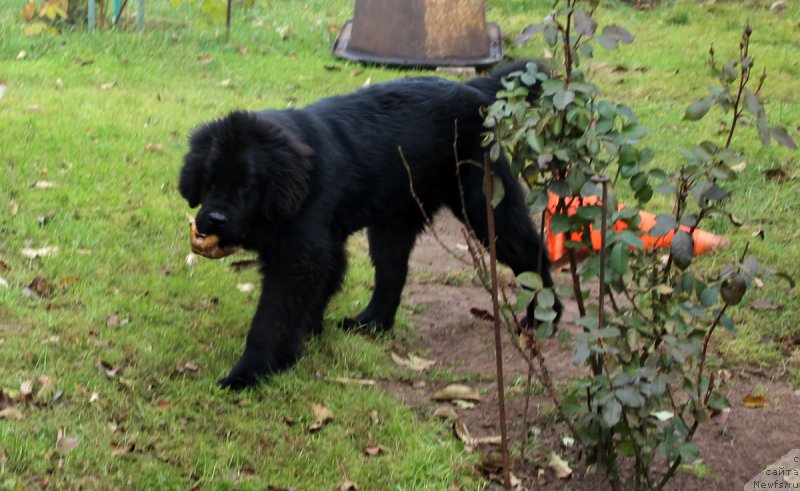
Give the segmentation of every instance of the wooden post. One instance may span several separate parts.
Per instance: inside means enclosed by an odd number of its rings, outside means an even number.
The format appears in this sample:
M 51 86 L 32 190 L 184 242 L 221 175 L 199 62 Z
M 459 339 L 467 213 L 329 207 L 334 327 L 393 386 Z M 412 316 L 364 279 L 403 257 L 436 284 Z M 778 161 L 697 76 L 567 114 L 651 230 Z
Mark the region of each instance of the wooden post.
M 232 4 L 232 0 L 228 0 L 227 2 L 226 23 L 226 32 L 230 32 L 231 16 Z

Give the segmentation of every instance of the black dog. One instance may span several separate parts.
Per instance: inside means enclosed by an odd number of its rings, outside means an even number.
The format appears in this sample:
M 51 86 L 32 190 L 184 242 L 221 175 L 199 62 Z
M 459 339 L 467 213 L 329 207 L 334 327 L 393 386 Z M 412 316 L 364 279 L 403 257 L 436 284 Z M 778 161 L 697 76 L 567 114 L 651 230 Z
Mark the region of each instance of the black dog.
M 236 112 L 200 127 L 192 136 L 180 177 L 180 191 L 191 207 L 203 205 L 196 217 L 198 232 L 220 236 L 220 246 L 238 244 L 259 253 L 263 279 L 261 295 L 242 357 L 220 385 L 237 389 L 255 384 L 259 377 L 290 367 L 299 357 L 305 337 L 322 329 L 323 313 L 330 298 L 339 289 L 346 268 L 345 241 L 350 234 L 366 227 L 375 276 L 374 292 L 367 308 L 353 319 L 343 321 L 346 327 L 371 324 L 381 331 L 392 327 L 406 278 L 409 255 L 425 220 L 409 188 L 409 175 L 399 148 L 410 170 L 415 191 L 429 217 L 444 204 L 463 222 L 466 218 L 483 241 L 487 236 L 485 200 L 482 189 L 484 149 L 481 144 L 484 121 L 479 108 L 491 105 L 500 86 L 500 77 L 524 67 L 518 64 L 491 76 L 460 83 L 432 77 L 412 78 L 374 85 L 347 95 L 326 98 L 301 110 Z M 502 181 L 506 194 L 495 209 L 498 257 L 517 274 L 537 269 L 541 244 L 526 208 L 520 186 L 511 176 L 503 155 L 492 170 Z M 547 254 L 541 274 L 546 286 L 552 285 Z M 562 305 L 556 300 L 555 310 L 560 314 Z

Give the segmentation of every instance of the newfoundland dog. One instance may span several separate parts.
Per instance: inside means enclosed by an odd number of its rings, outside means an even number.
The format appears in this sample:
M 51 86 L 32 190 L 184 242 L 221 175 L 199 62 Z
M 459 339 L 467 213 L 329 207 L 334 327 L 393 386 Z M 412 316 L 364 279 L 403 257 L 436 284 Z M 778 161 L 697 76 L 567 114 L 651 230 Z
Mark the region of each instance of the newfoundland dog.
M 410 191 L 409 171 L 415 192 L 429 217 L 444 204 L 462 221 L 467 220 L 481 239 L 487 240 L 487 220 L 483 190 L 482 108 L 491 105 L 500 86 L 500 78 L 524 67 L 520 64 L 462 83 L 434 77 L 411 78 L 374 85 L 349 94 L 326 98 L 305 108 L 276 111 L 236 111 L 199 127 L 192 135 L 180 176 L 179 190 L 191 207 L 202 206 L 195 218 L 198 232 L 219 236 L 220 246 L 237 245 L 258 252 L 263 276 L 261 295 L 242 357 L 220 384 L 237 390 L 255 384 L 259 378 L 291 366 L 299 358 L 306 335 L 322 331 L 325 306 L 340 287 L 346 268 L 345 242 L 349 235 L 366 227 L 371 259 L 375 269 L 375 285 L 371 300 L 362 313 L 343 322 L 346 328 L 370 324 L 380 331 L 392 327 L 406 279 L 410 252 L 425 223 L 417 201 Z M 501 155 L 492 170 L 503 183 L 505 195 L 495 209 L 498 258 L 517 274 L 536 270 L 542 245 L 526 208 L 521 187 L 511 175 L 507 161 Z M 541 275 L 546 286 L 552 286 L 546 251 Z M 556 300 L 555 310 L 560 314 L 562 305 Z

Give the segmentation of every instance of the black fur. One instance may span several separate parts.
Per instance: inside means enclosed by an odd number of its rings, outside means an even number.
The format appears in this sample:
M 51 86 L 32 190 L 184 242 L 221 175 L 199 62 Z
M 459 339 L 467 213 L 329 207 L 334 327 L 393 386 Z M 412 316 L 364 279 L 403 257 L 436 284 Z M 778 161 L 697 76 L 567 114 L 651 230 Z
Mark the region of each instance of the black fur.
M 408 259 L 418 233 L 424 228 L 423 216 L 409 190 L 408 174 L 397 148 L 401 148 L 411 171 L 414 189 L 430 217 L 443 204 L 464 221 L 455 160 L 483 162 L 481 107 L 490 106 L 500 86 L 499 77 L 522 67 L 517 64 L 493 76 L 460 83 L 432 77 L 412 78 L 375 85 L 346 95 L 327 98 L 300 110 L 249 112 L 237 111 L 195 130 L 180 175 L 180 191 L 192 207 L 203 204 L 196 218 L 199 232 L 220 235 L 222 245 L 240 244 L 259 253 L 263 278 L 261 295 L 242 357 L 220 384 L 237 389 L 255 384 L 258 378 L 291 366 L 300 355 L 305 336 L 322 330 L 323 312 L 331 296 L 339 289 L 346 268 L 345 241 L 351 233 L 367 227 L 370 254 L 375 268 L 375 289 L 366 310 L 343 323 L 347 327 L 370 324 L 381 330 L 392 327 L 406 278 Z M 493 168 L 505 187 L 505 196 L 496 208 L 498 258 L 517 273 L 537 269 L 541 244 L 525 206 L 521 188 L 511 176 L 503 156 Z M 466 216 L 480 238 L 486 240 L 487 232 L 482 167 L 462 162 L 460 172 Z M 546 286 L 552 286 L 546 252 L 542 276 Z

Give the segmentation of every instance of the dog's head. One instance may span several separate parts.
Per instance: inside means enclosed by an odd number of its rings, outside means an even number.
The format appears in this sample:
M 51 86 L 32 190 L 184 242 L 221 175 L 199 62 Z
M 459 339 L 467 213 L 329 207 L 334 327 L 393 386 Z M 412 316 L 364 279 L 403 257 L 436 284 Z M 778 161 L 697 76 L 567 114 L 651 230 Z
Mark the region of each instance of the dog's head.
M 179 191 L 192 208 L 203 205 L 196 216 L 197 230 L 204 234 L 219 235 L 221 245 L 244 243 L 249 228 L 258 223 L 281 223 L 296 215 L 308 196 L 312 149 L 302 142 L 289 130 L 274 120 L 254 113 L 238 111 L 202 126 L 195 130 L 190 139 L 190 146 L 180 173 Z

